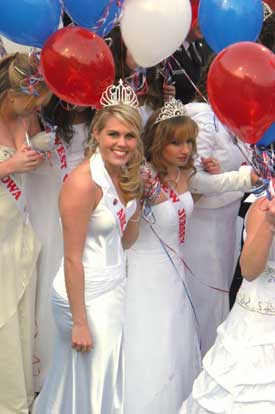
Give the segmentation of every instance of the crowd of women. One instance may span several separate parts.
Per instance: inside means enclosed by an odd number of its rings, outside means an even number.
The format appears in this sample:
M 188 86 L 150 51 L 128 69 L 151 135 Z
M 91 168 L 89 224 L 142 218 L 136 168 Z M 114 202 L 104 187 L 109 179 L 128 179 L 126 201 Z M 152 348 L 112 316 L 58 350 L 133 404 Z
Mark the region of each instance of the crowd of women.
M 229 291 L 239 253 L 237 217 L 243 194 L 262 184 L 260 177 L 247 163 L 252 155 L 249 146 L 239 142 L 217 118 L 207 101 L 206 80 L 212 57 L 201 71 L 206 56 L 198 52 L 210 53 L 202 39 L 193 61 L 188 41 L 175 53 L 189 60 L 189 73 L 167 74 L 162 64 L 144 71 L 139 68 L 123 42 L 118 26 L 111 33 L 111 47 L 116 65 L 116 81 L 103 92 L 99 111 L 69 104 L 51 93 L 38 72 L 36 55 L 19 53 L 4 56 L 0 62 L 0 345 L 0 414 L 212 414 L 272 414 L 275 409 L 275 270 L 274 257 L 275 201 L 262 197 L 253 203 L 245 220 L 245 240 L 240 260 L 244 281 L 229 314 Z M 195 89 L 190 93 L 192 66 L 201 73 Z M 275 46 L 275 34 L 266 37 L 270 50 Z M 274 14 L 270 13 L 266 23 L 275 22 Z M 260 39 L 265 42 L 266 31 Z

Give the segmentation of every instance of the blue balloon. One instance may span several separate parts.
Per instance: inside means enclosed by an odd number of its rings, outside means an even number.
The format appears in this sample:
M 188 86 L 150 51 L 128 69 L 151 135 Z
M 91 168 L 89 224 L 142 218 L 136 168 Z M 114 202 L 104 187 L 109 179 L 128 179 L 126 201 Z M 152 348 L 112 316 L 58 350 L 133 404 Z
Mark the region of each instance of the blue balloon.
M 61 8 L 59 0 L 5 0 L 0 2 L 0 33 L 4 35 L 7 38 L 17 43 L 29 46 L 42 48 L 47 38 L 58 29 L 61 13 Z
M 111 0 L 64 0 L 64 4 L 65 10 L 72 20 L 75 23 L 91 30 L 100 36 L 104 37 L 104 36 L 108 35 L 116 23 L 121 13 L 123 1 Z
M 213 50 L 218 53 L 223 49 L 231 44 L 243 41 L 256 41 L 258 38 L 262 28 L 264 12 L 262 0 L 200 0 L 198 16 L 200 28 L 206 41 Z
M 257 142 L 257 146 L 267 146 L 271 144 L 271 143 L 275 141 L 275 121 L 266 131 L 260 140 L 260 141 Z

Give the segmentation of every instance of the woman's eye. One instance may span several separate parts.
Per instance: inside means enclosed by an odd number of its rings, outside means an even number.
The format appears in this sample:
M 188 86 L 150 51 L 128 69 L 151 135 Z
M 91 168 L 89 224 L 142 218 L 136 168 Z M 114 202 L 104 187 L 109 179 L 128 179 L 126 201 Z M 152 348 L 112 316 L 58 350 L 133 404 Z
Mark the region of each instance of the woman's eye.
M 135 135 L 133 134 L 127 134 L 126 137 L 126 139 L 134 139 L 135 137 Z
M 111 133 L 110 131 L 108 135 L 112 137 L 114 137 L 118 136 L 118 133 L 116 131 L 112 131 Z
M 188 139 L 187 142 L 188 145 L 193 145 L 193 140 L 192 139 Z
M 179 145 L 179 141 L 175 140 L 173 140 L 170 142 L 173 146 L 174 145 L 178 146 Z

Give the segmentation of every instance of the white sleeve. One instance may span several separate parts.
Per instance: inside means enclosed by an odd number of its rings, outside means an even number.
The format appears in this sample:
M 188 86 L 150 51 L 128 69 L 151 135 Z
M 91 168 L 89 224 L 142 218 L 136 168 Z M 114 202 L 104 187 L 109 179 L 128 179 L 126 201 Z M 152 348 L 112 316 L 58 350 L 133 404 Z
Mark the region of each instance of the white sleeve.
M 251 181 L 251 166 L 241 166 L 238 171 L 227 172 L 220 174 L 212 175 L 204 171 L 199 171 L 192 176 L 191 177 L 189 183 L 190 191 L 193 193 L 203 194 L 214 193 L 221 193 L 235 191 L 247 192 L 253 188 Z
M 214 122 L 214 116 L 212 112 L 200 114 L 193 118 L 197 124 L 199 128 L 197 139 L 196 141 L 197 145 L 197 152 L 198 156 L 195 162 L 196 168 L 200 169 L 202 168 L 200 158 L 203 157 L 213 157 L 215 153 L 216 145 L 216 134 Z

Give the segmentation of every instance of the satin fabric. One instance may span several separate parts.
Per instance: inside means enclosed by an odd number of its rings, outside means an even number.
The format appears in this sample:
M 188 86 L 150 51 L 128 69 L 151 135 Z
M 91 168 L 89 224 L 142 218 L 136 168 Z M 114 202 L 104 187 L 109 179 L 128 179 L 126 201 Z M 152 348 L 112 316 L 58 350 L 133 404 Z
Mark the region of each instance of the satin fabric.
M 179 242 L 179 227 L 177 211 L 171 199 L 153 207 L 154 221 L 152 216 L 153 227 L 163 241 L 169 245 L 175 252 L 170 251 L 171 261 L 160 241 L 146 221 L 142 220 L 140 224 L 140 233 L 138 239 L 128 253 L 128 276 L 126 310 L 125 341 L 125 414 L 176 414 L 184 398 L 189 394 L 194 380 L 200 369 L 200 354 L 195 315 L 184 286 L 186 282 L 184 265 L 179 259 L 182 247 Z M 179 210 L 185 209 L 187 224 L 193 208 L 191 193 L 187 192 L 179 196 Z
M 90 218 L 83 256 L 83 262 L 85 277 L 85 302 L 88 321 L 94 341 L 94 347 L 92 351 L 85 354 L 78 353 L 71 347 L 71 336 L 72 318 L 65 287 L 63 262 L 54 281 L 52 298 L 53 312 L 56 328 L 56 334 L 52 364 L 45 383 L 34 407 L 33 414 L 123 414 L 123 386 L 124 382 L 123 371 L 124 358 L 123 337 L 125 289 L 125 260 L 121 242 L 121 229 L 117 214 L 122 208 L 125 213 L 126 222 L 136 209 L 136 201 L 130 201 L 126 207 L 122 206 L 111 179 L 104 166 L 100 153 L 98 151 L 91 159 L 90 163 L 93 180 L 102 188 L 103 196 Z
M 42 244 L 42 248 L 39 257 L 37 269 L 37 282 L 36 291 L 32 292 L 35 297 L 36 306 L 35 311 L 35 338 L 34 363 L 33 370 L 35 391 L 39 392 L 41 389 L 51 362 L 54 333 L 54 323 L 52 315 L 51 302 L 51 289 L 53 281 L 61 263 L 63 247 L 62 233 L 58 208 L 58 199 L 64 173 L 60 168 L 60 162 L 53 148 L 53 140 L 55 137 L 50 133 L 41 132 L 30 139 L 32 144 L 38 151 L 51 150 L 51 156 L 50 160 L 46 160 L 37 168 L 26 175 L 26 192 L 31 221 L 36 232 Z M 67 166 L 66 173 L 68 173 L 82 161 L 84 156 L 84 144 L 88 135 L 88 129 L 85 123 L 73 125 L 73 137 L 69 145 L 65 144 Z
M 233 191 L 222 193 L 215 193 L 207 190 L 195 205 L 194 212 L 190 220 L 190 237 L 186 239 L 184 247 L 184 254 L 191 270 L 196 276 L 195 278 L 188 274 L 188 284 L 194 305 L 197 310 L 201 342 L 202 357 L 215 341 L 217 328 L 225 319 L 229 312 L 229 289 L 232 281 L 237 259 L 236 232 L 238 211 L 243 193 L 239 191 Z M 191 103 L 186 106 L 188 114 L 199 126 L 197 141 L 198 158 L 196 162 L 197 174 L 196 180 L 200 179 L 201 164 L 200 157 L 214 157 L 219 162 L 222 173 L 237 170 L 245 160 L 243 155 L 233 141 L 232 137 L 215 116 L 210 106 L 204 103 Z M 228 292 L 228 293 L 209 288 L 205 285 L 211 286 Z M 208 179 L 211 180 L 211 174 Z
M 215 344 L 206 355 L 203 361 L 203 370 L 194 383 L 192 392 L 181 408 L 180 414 L 273 414 L 275 410 L 275 316 L 275 245 L 273 241 L 268 262 L 264 271 L 258 278 L 251 282 L 244 281 L 238 293 L 234 306 L 226 320 L 218 329 L 218 334 Z

